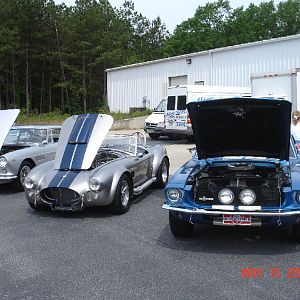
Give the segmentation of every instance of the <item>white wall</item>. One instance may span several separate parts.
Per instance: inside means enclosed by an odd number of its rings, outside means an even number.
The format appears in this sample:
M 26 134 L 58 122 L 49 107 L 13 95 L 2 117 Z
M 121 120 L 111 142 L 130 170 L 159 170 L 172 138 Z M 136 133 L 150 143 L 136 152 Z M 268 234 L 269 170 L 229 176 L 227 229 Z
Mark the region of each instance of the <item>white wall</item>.
M 129 107 L 138 107 L 142 106 L 142 100 L 145 95 L 150 101 L 150 108 L 154 108 L 166 94 L 169 81 L 169 77 L 182 76 L 187 75 L 187 84 L 195 84 L 195 81 L 199 81 L 203 80 L 205 85 L 213 85 L 250 86 L 250 73 L 263 72 L 285 71 L 289 69 L 300 67 L 300 35 L 295 35 L 290 37 L 282 38 L 213 50 L 196 53 L 140 64 L 107 70 L 107 81 L 108 103 L 111 111 L 129 112 Z M 191 64 L 186 63 L 189 58 L 191 59 Z

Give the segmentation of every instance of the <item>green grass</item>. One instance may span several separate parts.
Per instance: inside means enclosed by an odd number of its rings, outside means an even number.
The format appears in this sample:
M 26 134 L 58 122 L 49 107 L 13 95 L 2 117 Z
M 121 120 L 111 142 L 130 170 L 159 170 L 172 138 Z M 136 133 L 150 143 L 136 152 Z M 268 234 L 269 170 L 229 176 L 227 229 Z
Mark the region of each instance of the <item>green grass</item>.
M 16 122 L 19 124 L 25 125 L 38 124 L 44 124 L 61 125 L 65 119 L 70 116 L 67 114 L 62 114 L 58 111 L 53 112 L 44 114 L 36 114 L 32 113 L 28 115 L 25 115 L 27 114 L 21 112 L 18 117 Z M 146 110 L 144 111 L 138 111 L 130 113 L 115 113 L 113 112 L 111 113 L 107 111 L 100 111 L 100 113 L 103 113 L 111 115 L 114 119 L 115 121 L 117 120 L 121 120 L 133 118 L 148 115 L 152 113 L 152 110 Z

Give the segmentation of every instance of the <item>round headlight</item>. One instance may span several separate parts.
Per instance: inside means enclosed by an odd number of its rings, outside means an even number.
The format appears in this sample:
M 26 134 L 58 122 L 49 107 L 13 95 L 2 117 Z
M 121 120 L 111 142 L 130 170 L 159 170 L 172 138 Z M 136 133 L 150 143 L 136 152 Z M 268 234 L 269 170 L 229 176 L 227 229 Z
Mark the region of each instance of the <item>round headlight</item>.
M 0 156 L 0 168 L 4 168 L 2 169 L 6 168 L 7 163 L 7 159 L 6 158 L 2 156 L 1 158 Z
M 229 189 L 225 188 L 225 189 L 220 190 L 218 194 L 218 198 L 221 203 L 226 205 L 232 203 L 234 199 L 234 193 Z
M 170 201 L 178 201 L 182 199 L 183 195 L 182 191 L 179 189 L 173 188 L 169 188 L 171 189 L 168 189 L 166 193 L 167 197 Z
M 254 203 L 256 199 L 256 196 L 253 190 L 249 189 L 244 189 L 246 190 L 241 191 L 239 197 L 242 203 L 246 205 L 250 205 Z
M 31 190 L 35 188 L 36 186 L 36 181 L 32 178 L 27 176 L 25 179 L 24 184 L 25 188 L 29 190 Z
M 89 183 L 89 186 L 91 190 L 96 192 L 97 191 L 101 188 L 101 184 L 99 180 L 95 179 L 91 179 Z

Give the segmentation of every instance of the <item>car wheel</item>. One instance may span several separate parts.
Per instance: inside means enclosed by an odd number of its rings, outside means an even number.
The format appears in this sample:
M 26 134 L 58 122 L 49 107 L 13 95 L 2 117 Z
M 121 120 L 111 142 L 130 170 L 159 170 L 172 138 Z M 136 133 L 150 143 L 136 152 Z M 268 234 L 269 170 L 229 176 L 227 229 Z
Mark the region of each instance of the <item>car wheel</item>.
M 16 191 L 23 191 L 24 189 L 24 182 L 26 177 L 31 170 L 34 166 L 30 161 L 23 161 L 21 165 L 18 172 L 17 177 L 12 183 L 13 189 Z
M 169 223 L 172 234 L 176 237 L 188 237 L 192 235 L 193 233 L 193 225 L 192 223 L 181 220 L 173 215 L 170 211 L 169 213 Z
M 300 242 L 300 224 L 294 224 L 292 228 L 292 232 L 294 240 L 298 242 Z
M 132 196 L 132 186 L 131 181 L 128 175 L 124 174 L 120 177 L 117 187 L 114 201 L 112 203 L 109 207 L 111 211 L 112 212 L 116 214 L 122 214 L 126 213 L 129 209 Z
M 156 178 L 157 178 L 155 182 L 154 181 L 153 186 L 157 188 L 161 188 L 165 187 L 166 183 L 168 182 L 169 176 L 169 163 L 166 157 L 164 157 L 161 163 L 157 172 Z
M 149 137 L 152 139 L 156 140 L 161 136 L 159 134 L 149 133 Z

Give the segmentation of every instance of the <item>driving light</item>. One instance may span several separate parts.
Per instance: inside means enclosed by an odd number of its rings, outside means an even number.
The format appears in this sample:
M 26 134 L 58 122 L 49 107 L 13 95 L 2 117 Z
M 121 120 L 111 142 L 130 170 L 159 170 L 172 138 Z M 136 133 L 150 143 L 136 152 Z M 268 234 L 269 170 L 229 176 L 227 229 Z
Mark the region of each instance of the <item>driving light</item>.
M 178 201 L 182 199 L 183 195 L 182 191 L 179 189 L 175 188 L 171 188 L 169 189 L 168 189 L 166 193 L 167 197 L 170 201 Z
M 221 203 L 226 205 L 232 203 L 234 199 L 234 193 L 229 189 L 225 188 L 221 190 L 220 190 L 218 194 L 218 198 Z
M 1 157 L 0 158 L 0 168 L 5 169 L 7 164 L 7 159 L 3 156 Z
M 36 186 L 37 185 L 35 180 L 32 178 L 27 176 L 25 179 L 24 184 L 25 188 L 29 190 L 33 190 Z
M 239 196 L 240 199 L 243 204 L 247 205 L 251 205 L 255 202 L 256 198 L 256 196 L 253 190 L 249 189 L 246 189 L 242 191 L 241 192 Z
M 95 192 L 100 190 L 101 186 L 101 184 L 99 180 L 95 179 L 91 179 L 89 183 L 90 190 L 91 190 Z

